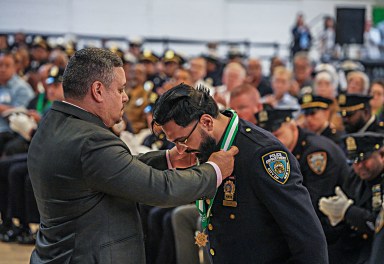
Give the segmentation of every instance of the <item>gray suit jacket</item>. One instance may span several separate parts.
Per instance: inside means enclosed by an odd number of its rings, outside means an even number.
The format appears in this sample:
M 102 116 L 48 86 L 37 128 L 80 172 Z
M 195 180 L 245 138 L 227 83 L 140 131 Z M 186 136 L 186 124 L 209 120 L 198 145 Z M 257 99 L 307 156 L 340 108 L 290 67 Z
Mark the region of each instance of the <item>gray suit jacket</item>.
M 141 263 L 145 263 L 143 236 L 136 202 L 157 206 L 175 206 L 189 203 L 201 197 L 213 197 L 216 187 L 216 174 L 212 165 L 206 164 L 187 170 L 167 170 L 165 151 L 153 152 L 137 157 L 132 156 L 127 146 L 105 126 L 99 118 L 92 114 L 66 103 L 56 101 L 43 120 L 32 140 L 28 155 L 28 167 L 41 219 L 40 229 L 37 236 L 36 247 L 31 256 L 31 263 Z

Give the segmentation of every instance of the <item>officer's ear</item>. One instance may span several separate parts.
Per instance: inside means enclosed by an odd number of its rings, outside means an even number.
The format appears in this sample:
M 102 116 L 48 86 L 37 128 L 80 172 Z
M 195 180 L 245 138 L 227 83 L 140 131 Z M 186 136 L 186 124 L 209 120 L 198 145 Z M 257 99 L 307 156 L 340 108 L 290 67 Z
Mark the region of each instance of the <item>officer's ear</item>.
M 213 129 L 213 117 L 208 114 L 204 114 L 200 117 L 200 121 L 199 121 L 202 127 L 208 131 L 212 131 Z
M 96 81 L 92 83 L 91 88 L 91 93 L 92 97 L 95 101 L 99 103 L 103 101 L 104 86 L 100 81 Z

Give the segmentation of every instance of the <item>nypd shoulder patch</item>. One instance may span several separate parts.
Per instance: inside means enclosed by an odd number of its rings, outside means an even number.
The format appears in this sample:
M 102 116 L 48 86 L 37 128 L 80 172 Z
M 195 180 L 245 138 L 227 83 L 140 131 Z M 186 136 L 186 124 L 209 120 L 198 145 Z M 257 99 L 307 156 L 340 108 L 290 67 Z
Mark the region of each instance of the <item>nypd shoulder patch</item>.
M 307 162 L 311 170 L 318 175 L 322 175 L 325 170 L 327 163 L 327 153 L 325 152 L 316 152 L 309 154 L 307 157 Z
M 266 154 L 262 156 L 262 162 L 264 167 L 267 172 L 272 178 L 273 179 L 281 184 L 285 184 L 288 179 L 290 175 L 290 164 L 287 153 L 283 151 L 274 151 Z

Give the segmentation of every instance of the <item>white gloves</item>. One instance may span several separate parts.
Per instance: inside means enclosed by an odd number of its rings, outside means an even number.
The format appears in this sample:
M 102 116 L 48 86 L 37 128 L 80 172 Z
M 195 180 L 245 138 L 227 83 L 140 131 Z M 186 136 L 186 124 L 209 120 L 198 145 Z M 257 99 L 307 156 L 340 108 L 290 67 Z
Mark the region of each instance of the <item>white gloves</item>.
M 335 192 L 336 196 L 332 196 L 327 198 L 323 197 L 319 200 L 319 207 L 320 211 L 327 215 L 329 219 L 332 226 L 336 226 L 337 224 L 343 220 L 345 213 L 349 207 L 353 204 L 353 201 L 347 197 L 339 186 L 335 187 Z
M 32 140 L 31 139 L 31 132 L 35 129 L 37 128 L 37 124 L 35 120 L 31 117 L 25 114 L 20 113 L 14 113 L 9 116 L 9 124 L 11 129 L 15 132 L 19 134 L 25 139 L 28 141 Z

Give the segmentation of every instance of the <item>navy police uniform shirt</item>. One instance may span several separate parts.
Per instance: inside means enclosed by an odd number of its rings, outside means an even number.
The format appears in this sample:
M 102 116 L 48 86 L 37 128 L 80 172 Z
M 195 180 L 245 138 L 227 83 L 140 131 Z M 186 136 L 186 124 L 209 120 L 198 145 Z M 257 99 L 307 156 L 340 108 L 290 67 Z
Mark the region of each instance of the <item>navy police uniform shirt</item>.
M 352 185 L 348 186 L 352 189 L 346 189 L 344 193 L 355 202 L 347 210 L 345 214 L 344 219 L 348 226 L 343 235 L 342 248 L 350 260 L 348 263 L 363 263 L 368 260 L 371 252 L 374 230 L 375 221 L 379 213 L 383 203 L 384 191 L 384 172 L 372 181 L 362 181 L 356 174 Z
M 310 194 L 313 205 L 320 220 L 327 238 L 328 244 L 332 244 L 339 238 L 340 234 L 339 228 L 334 228 L 330 226 L 328 219 L 318 208 L 318 203 L 320 198 L 323 197 L 334 196 L 335 186 L 343 186 L 346 180 L 346 177 L 351 174 L 351 169 L 348 165 L 346 157 L 341 148 L 335 144 L 329 139 L 298 127 L 299 131 L 298 141 L 292 152 L 299 161 L 301 172 L 304 179 L 303 183 L 307 188 Z
M 379 121 L 377 117 L 375 115 L 374 120 L 369 126 L 368 126 L 366 130 L 362 131 L 359 132 L 372 131 L 370 132 L 384 133 L 384 123 L 383 121 Z
M 235 165 L 233 175 L 225 180 L 218 189 L 213 203 L 208 231 L 210 246 L 208 250 L 214 263 L 226 264 L 239 263 L 300 263 L 311 264 L 328 263 L 325 237 L 318 219 L 314 210 L 307 190 L 302 184 L 303 178 L 300 172 L 298 162 L 290 152 L 270 133 L 250 123 L 240 119 L 239 124 L 239 129 L 233 144 L 239 148 L 239 152 L 235 158 Z

